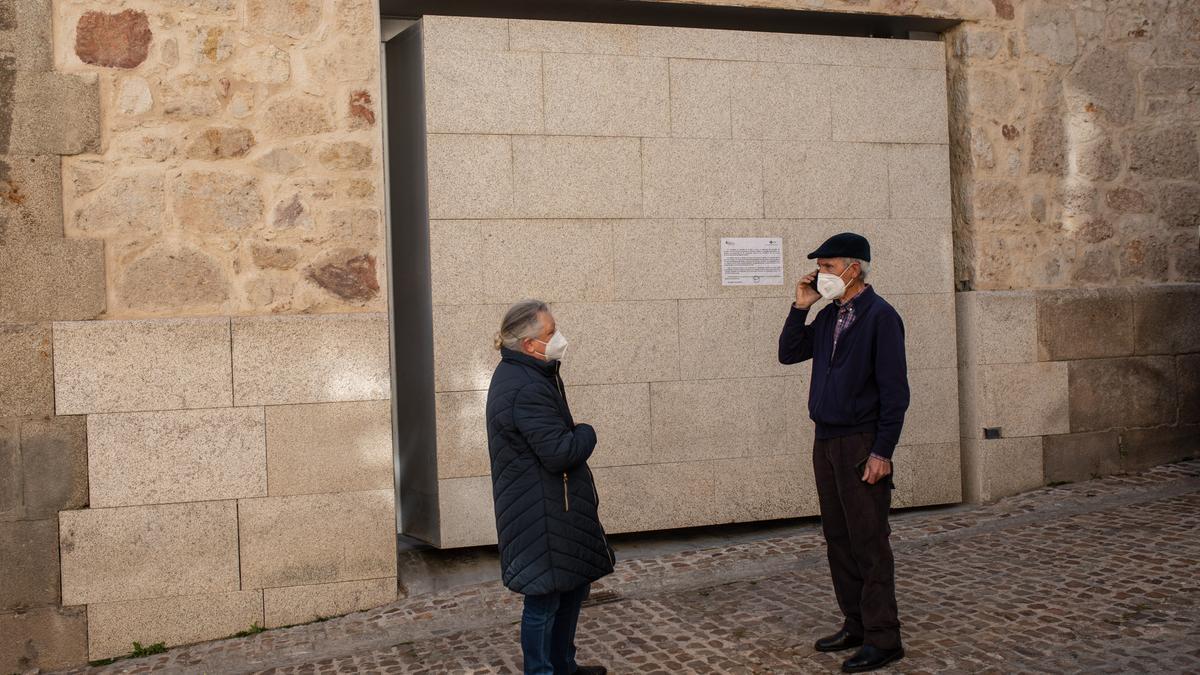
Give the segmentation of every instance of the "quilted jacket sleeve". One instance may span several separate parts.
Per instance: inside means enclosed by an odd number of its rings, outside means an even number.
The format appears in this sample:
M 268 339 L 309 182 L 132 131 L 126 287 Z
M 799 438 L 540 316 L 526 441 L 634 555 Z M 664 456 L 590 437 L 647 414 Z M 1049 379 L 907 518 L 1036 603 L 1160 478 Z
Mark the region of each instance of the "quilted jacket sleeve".
M 561 413 L 555 398 L 557 394 L 550 388 L 528 384 L 519 391 L 514 402 L 513 416 L 516 429 L 529 444 L 539 461 L 546 470 L 556 473 L 570 470 L 586 462 L 596 447 L 596 435 L 591 425 L 581 424 L 571 427 Z

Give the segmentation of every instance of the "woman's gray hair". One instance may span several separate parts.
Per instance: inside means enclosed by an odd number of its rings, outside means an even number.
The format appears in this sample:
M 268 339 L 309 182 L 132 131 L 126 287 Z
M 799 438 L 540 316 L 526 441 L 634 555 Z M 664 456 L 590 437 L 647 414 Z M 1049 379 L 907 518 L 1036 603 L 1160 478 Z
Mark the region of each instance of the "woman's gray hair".
M 500 329 L 494 340 L 494 346 L 497 350 L 503 347 L 520 352 L 522 340 L 529 338 L 536 338 L 542 332 L 541 313 L 550 311 L 549 307 L 544 301 L 530 299 L 517 302 L 508 309 L 502 321 Z
M 847 266 L 854 263 L 858 263 L 861 271 L 860 279 L 865 282 L 870 270 L 870 262 L 865 260 L 854 258 L 843 258 L 843 262 Z

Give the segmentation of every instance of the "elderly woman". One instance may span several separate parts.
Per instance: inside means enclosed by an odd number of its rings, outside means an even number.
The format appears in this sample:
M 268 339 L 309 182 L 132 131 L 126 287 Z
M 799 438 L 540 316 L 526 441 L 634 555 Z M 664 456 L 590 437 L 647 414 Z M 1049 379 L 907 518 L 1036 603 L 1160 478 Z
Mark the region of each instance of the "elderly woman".
M 545 302 L 526 300 L 513 305 L 505 314 L 495 345 L 502 357 L 493 374 L 487 399 L 486 418 L 503 583 L 512 591 L 525 595 L 521 634 L 525 673 L 541 675 L 604 675 L 605 667 L 576 665 L 574 639 L 580 610 L 592 582 L 613 572 L 615 558 L 598 517 L 598 498 L 592 474 L 586 463 L 598 442 L 592 426 L 573 422 L 559 370 L 568 344 Z

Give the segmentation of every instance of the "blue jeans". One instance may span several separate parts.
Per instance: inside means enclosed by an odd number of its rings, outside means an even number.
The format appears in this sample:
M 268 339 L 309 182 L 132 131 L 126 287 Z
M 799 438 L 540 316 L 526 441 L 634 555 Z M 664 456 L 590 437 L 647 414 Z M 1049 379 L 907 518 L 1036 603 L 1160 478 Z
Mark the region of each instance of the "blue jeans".
M 568 592 L 543 595 L 526 595 L 521 627 L 521 641 L 526 675 L 569 675 L 577 669 L 574 638 L 582 604 L 589 594 L 590 584 L 585 585 Z

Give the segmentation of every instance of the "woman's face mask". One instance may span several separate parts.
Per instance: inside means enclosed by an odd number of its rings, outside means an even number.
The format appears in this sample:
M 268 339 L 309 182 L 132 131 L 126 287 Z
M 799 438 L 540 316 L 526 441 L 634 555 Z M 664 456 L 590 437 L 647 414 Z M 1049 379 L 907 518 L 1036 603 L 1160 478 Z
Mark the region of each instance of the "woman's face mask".
M 549 341 L 544 341 L 534 338 L 535 341 L 545 345 L 544 358 L 548 361 L 563 360 L 568 345 L 568 341 L 561 331 L 556 330 Z

